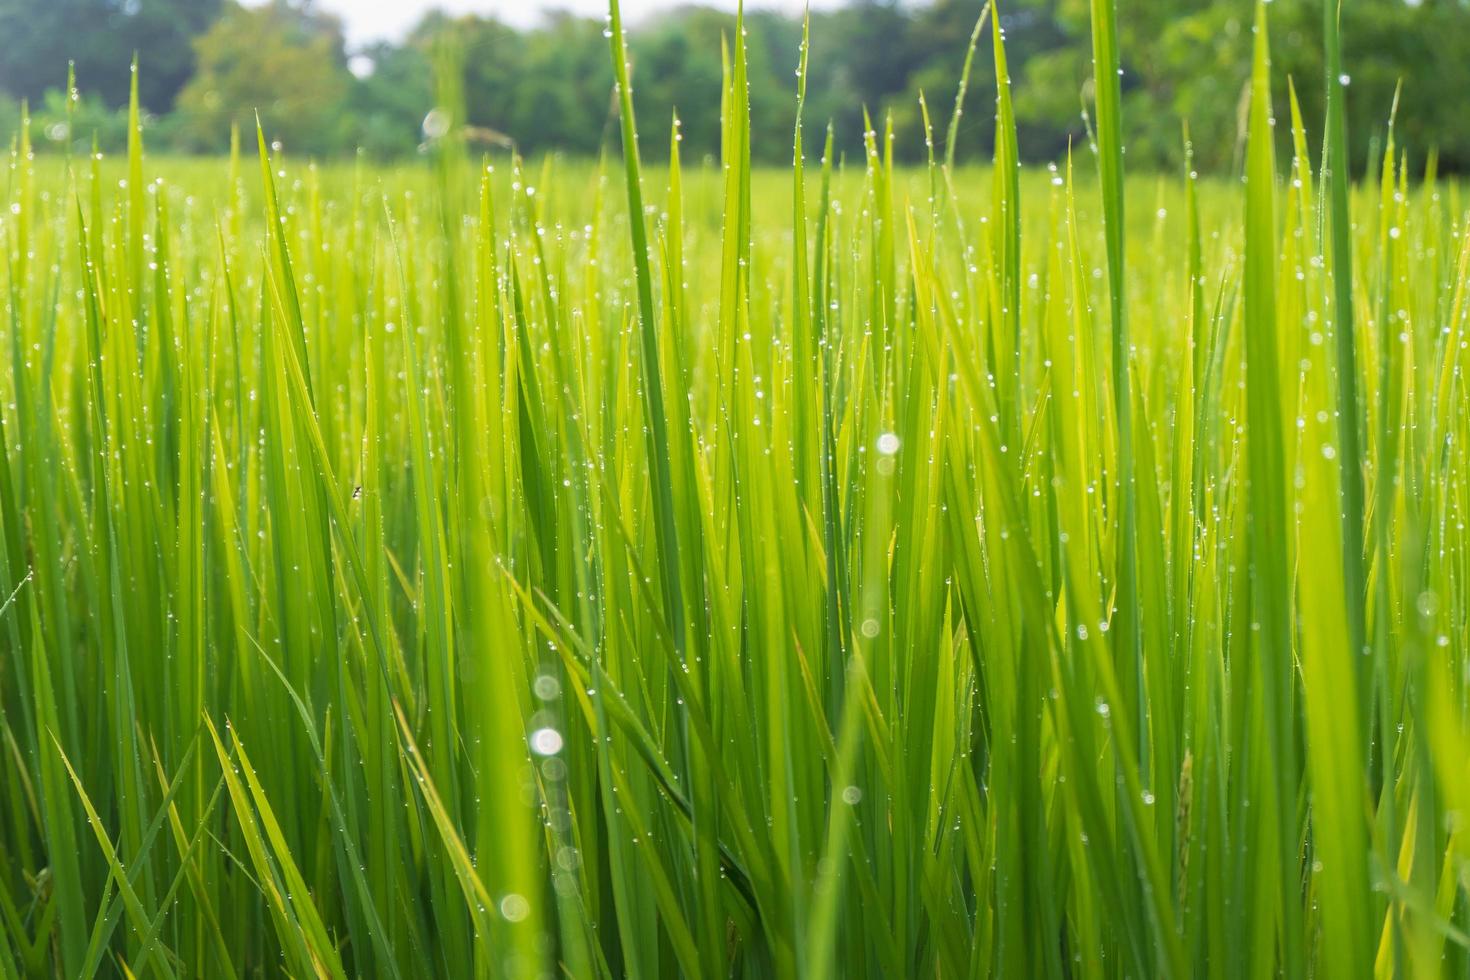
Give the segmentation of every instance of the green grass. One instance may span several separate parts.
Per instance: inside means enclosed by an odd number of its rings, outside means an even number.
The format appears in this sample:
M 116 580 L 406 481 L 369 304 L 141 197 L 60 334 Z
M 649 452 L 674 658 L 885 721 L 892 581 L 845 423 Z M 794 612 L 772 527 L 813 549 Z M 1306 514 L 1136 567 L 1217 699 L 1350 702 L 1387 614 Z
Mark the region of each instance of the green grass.
M 0 195 L 0 794 L 0 977 L 855 976 L 1470 976 L 1470 544 L 1469 237 L 1461 185 L 1426 174 L 1393 137 L 1362 186 L 1348 180 L 1335 11 L 1328 9 L 1328 131 L 1308 133 L 1295 103 L 1272 105 L 1266 11 L 1259 5 L 1241 175 L 1124 175 L 1127 134 L 1112 0 L 1094 0 L 1094 140 L 1048 171 L 1020 167 L 1000 5 L 980 15 L 972 57 L 1000 63 L 995 158 L 984 168 L 932 147 L 928 169 L 896 169 L 887 122 L 873 119 L 862 160 L 811 159 L 799 112 L 791 169 L 752 169 L 742 33 L 728 38 L 721 165 L 641 160 L 619 13 L 609 23 L 623 152 L 605 161 L 469 162 L 451 138 L 422 167 L 316 166 L 258 143 L 259 161 L 151 159 L 137 131 L 126 160 L 34 158 L 21 131 Z M 819 36 L 792 56 L 799 105 Z M 455 119 L 463 97 L 446 83 L 437 97 Z

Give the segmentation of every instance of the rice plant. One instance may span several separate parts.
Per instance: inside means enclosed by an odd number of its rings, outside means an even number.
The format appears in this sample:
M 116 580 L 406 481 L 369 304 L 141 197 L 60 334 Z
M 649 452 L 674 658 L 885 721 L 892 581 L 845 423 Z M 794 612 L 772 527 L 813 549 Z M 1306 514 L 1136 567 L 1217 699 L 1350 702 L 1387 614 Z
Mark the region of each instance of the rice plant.
M 1336 4 L 1324 3 L 1327 74 L 1323 133 L 1272 98 L 1267 6 L 1257 3 L 1240 174 L 1129 175 L 1114 0 L 1093 0 L 1092 140 L 1046 171 L 1020 167 L 1001 6 L 979 9 L 971 59 L 995 59 L 997 137 L 991 162 L 958 160 L 932 132 L 928 168 L 895 167 L 891 126 L 873 118 L 862 159 L 806 156 L 805 76 L 821 37 L 792 52 L 797 117 L 790 170 L 753 169 L 742 22 L 727 38 L 719 166 L 681 162 L 676 117 L 669 160 L 641 160 L 621 13 L 613 0 L 608 25 L 621 149 L 601 161 L 472 159 L 456 136 L 463 101 L 446 70 L 431 164 L 390 169 L 297 160 L 271 144 L 268 118 L 223 161 L 146 157 L 135 94 L 127 159 L 34 157 L 26 125 L 14 138 L 0 222 L 0 977 L 1001 977 L 1470 976 L 1470 536 L 1470 398 L 1466 386 L 1470 238 L 1461 187 L 1388 135 L 1359 183 L 1349 171 Z

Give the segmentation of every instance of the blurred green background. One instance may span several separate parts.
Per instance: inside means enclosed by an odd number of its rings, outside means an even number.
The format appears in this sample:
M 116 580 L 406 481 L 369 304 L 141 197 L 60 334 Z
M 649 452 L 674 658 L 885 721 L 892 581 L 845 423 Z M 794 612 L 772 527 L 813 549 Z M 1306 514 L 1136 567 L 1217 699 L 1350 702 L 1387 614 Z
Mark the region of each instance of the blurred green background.
M 342 22 L 304 0 L 275 0 L 246 7 L 230 0 L 0 0 L 0 134 L 13 134 L 28 102 L 39 150 L 123 146 L 130 63 L 137 52 L 149 145 L 156 152 L 215 153 L 227 149 L 232 122 L 249 128 L 258 109 L 269 133 L 288 153 L 326 158 L 355 153 L 391 161 L 419 153 L 433 100 L 436 39 L 451 35 L 462 51 L 469 142 L 536 152 L 596 155 L 616 138 L 611 71 L 602 20 L 550 12 L 521 27 L 487 16 L 425 15 L 402 41 L 350 46 Z M 866 107 L 876 122 L 891 113 L 899 159 L 920 160 L 925 153 L 919 97 L 924 92 L 938 133 L 947 132 L 957 81 L 982 0 L 937 0 L 927 3 L 854 0 L 813 12 L 808 120 L 831 120 L 840 152 L 860 153 Z M 1248 1 L 1132 0 L 1120 8 L 1129 168 L 1164 169 L 1182 162 L 1181 121 L 1189 124 L 1200 169 L 1228 174 L 1238 158 L 1251 9 Z M 1470 130 L 1462 110 L 1470 84 L 1470 4 L 1460 0 L 1354 0 L 1344 6 L 1345 63 L 1355 66 L 1348 90 L 1353 161 L 1361 167 L 1386 126 L 1400 79 L 1407 78 L 1397 111 L 1398 132 L 1416 170 L 1433 149 L 1444 171 L 1470 170 Z M 1028 162 L 1049 162 L 1086 143 L 1091 97 L 1086 0 L 1008 0 L 1001 9 L 1013 78 L 1021 155 Z M 718 154 L 721 38 L 733 29 L 732 13 L 687 5 L 640 21 L 631 32 L 636 101 L 647 155 L 667 149 L 668 119 L 676 109 L 682 119 L 686 160 Z M 756 9 L 748 14 L 754 155 L 759 162 L 789 160 L 801 19 L 786 13 Z M 1302 0 L 1274 0 L 1271 14 L 1278 106 L 1285 106 L 1287 79 L 1294 80 L 1310 132 L 1319 129 L 1322 81 L 1320 5 Z M 958 136 L 960 158 L 988 158 L 993 127 L 993 76 L 987 36 L 978 53 Z M 65 94 L 68 61 L 74 62 L 80 97 L 68 127 Z M 812 152 L 820 147 L 822 126 L 807 127 Z

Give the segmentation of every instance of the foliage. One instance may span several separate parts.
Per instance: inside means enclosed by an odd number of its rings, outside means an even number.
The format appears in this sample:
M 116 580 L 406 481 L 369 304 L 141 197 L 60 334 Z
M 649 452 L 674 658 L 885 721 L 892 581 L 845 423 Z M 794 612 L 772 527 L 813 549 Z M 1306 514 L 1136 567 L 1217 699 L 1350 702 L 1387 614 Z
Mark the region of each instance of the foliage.
M 38 104 L 47 90 L 64 90 L 69 62 L 75 62 L 78 87 L 100 95 L 110 108 L 122 107 L 127 101 L 129 69 L 136 53 L 144 55 L 148 73 L 140 83 L 139 94 L 143 106 L 159 113 L 172 109 L 176 97 L 196 69 L 191 41 L 214 21 L 228 0 L 0 0 L 0 89 Z
M 560 148 L 579 155 L 595 155 L 601 147 L 609 115 L 612 74 L 608 66 L 601 25 L 589 19 L 557 14 L 538 30 L 523 34 L 493 20 L 466 18 L 440 28 L 451 31 L 464 52 L 464 94 L 469 124 L 503 134 L 527 153 Z M 419 30 L 427 43 L 433 39 L 435 28 L 429 24 Z
M 351 82 L 344 57 L 340 25 L 333 19 L 281 0 L 274 0 L 256 8 L 230 3 L 218 21 L 196 41 L 197 71 L 179 96 L 180 138 L 192 149 L 218 152 L 228 147 L 231 127 L 251 128 L 256 112 L 271 129 L 274 137 L 295 152 L 322 153 L 340 149 L 346 124 L 342 115 Z
M 372 70 L 366 77 L 352 80 L 344 115 L 351 127 L 346 137 L 348 144 L 378 159 L 393 159 L 415 152 L 420 144 L 423 119 L 434 102 L 430 60 L 419 47 L 378 44 L 359 54 L 370 61 Z
M 898 118 L 868 125 L 860 158 L 800 152 L 817 124 L 823 43 L 805 31 L 786 52 L 790 162 L 754 166 L 755 79 L 782 63 L 752 22 L 728 33 L 714 118 L 686 122 L 719 142 L 716 162 L 645 153 L 639 81 L 615 2 L 606 29 L 617 149 L 595 160 L 464 153 L 460 59 L 507 35 L 436 38 L 436 116 L 421 164 L 310 162 L 271 150 L 272 129 L 227 158 L 145 157 L 142 107 L 130 98 L 124 154 L 39 157 L 21 126 L 0 212 L 0 977 L 51 977 L 1047 977 L 1384 977 L 1470 974 L 1470 471 L 1470 225 L 1463 185 L 1434 176 L 1412 183 L 1400 133 L 1385 136 L 1372 181 L 1349 184 L 1346 97 L 1334 5 L 1325 6 L 1321 91 L 1329 126 L 1309 133 L 1299 98 L 1276 99 L 1270 53 L 1294 22 L 1257 3 L 1240 119 L 1240 179 L 1139 174 L 1129 153 L 1142 99 L 1128 72 L 1133 26 L 1110 0 L 1089 0 L 1091 136 L 1053 171 L 1022 168 L 1019 118 L 1028 85 L 996 20 L 975 34 L 993 108 L 990 167 L 952 164 L 921 138 L 925 166 L 895 164 Z M 326 36 L 277 8 L 252 21 L 264 64 Z M 668 64 L 693 62 L 666 37 Z
M 255 110 L 282 118 L 271 128 L 288 147 L 321 156 L 350 155 L 360 149 L 383 160 L 417 152 L 423 119 L 433 108 L 435 38 L 450 34 L 461 47 L 468 123 L 481 146 L 593 156 L 610 148 L 617 126 L 599 21 L 558 13 L 522 29 L 491 17 L 428 13 L 406 40 L 347 52 L 340 30 L 308 0 L 273 0 L 263 9 L 214 0 L 57 0 L 0 0 L 0 36 L 22 39 L 0 48 L 0 89 L 36 104 L 63 84 L 67 59 L 76 59 L 80 86 L 114 108 L 124 105 L 132 51 L 142 54 L 141 101 L 160 118 L 150 143 L 178 150 L 217 152 L 227 145 L 231 121 L 250 123 Z M 839 157 L 862 159 L 867 116 L 879 126 L 891 115 L 899 161 L 925 160 L 921 93 L 942 143 L 949 126 L 952 86 L 964 62 L 981 0 L 853 0 L 812 13 L 812 35 L 829 56 L 809 65 L 807 119 L 832 126 Z M 1159 0 L 1125 7 L 1120 24 L 1123 100 L 1132 123 L 1130 164 L 1154 170 L 1175 170 L 1182 164 L 1181 119 L 1195 132 L 1194 166 L 1207 173 L 1234 173 L 1243 163 L 1250 10 L 1244 0 L 1210 4 Z M 1442 172 L 1470 169 L 1470 136 L 1457 116 L 1460 95 L 1470 84 L 1470 18 L 1461 0 L 1357 0 L 1342 7 L 1346 59 L 1355 66 L 1347 102 L 1353 166 L 1365 171 L 1401 81 L 1398 128 L 1420 155 L 1436 150 Z M 1079 0 L 1008 0 L 998 6 L 1016 89 L 1015 116 L 1024 161 L 1055 164 L 1088 139 L 1085 116 L 1093 112 L 1087 5 Z M 687 158 L 701 161 L 719 154 L 720 49 L 733 30 L 733 14 L 689 5 L 630 26 L 630 64 L 637 83 L 635 109 L 646 120 L 682 117 Z M 745 18 L 754 161 L 785 163 L 792 126 L 790 51 L 800 42 L 801 23 L 789 15 L 763 9 Z M 1272 98 L 1284 105 L 1288 78 L 1295 80 L 1305 125 L 1322 126 L 1322 25 L 1317 0 L 1276 0 L 1272 11 L 1278 39 Z M 995 138 L 990 61 L 978 59 L 956 134 L 959 159 L 985 159 Z M 670 133 L 663 125 L 643 136 L 651 154 L 666 155 Z M 821 152 L 824 125 L 806 128 L 807 152 Z M 342 71 L 350 57 L 373 71 L 355 80 Z M 76 16 L 75 3 L 105 6 L 97 15 Z M 169 119 L 176 95 L 190 79 L 188 98 Z

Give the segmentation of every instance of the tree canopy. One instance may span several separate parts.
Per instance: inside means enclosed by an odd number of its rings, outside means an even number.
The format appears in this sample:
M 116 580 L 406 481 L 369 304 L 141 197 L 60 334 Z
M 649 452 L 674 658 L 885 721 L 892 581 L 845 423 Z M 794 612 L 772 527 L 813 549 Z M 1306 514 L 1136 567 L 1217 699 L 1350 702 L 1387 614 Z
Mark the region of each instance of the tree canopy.
M 63 105 L 46 94 L 63 88 L 68 61 L 75 61 L 79 86 L 104 113 L 125 104 L 133 52 L 141 58 L 140 99 L 154 115 L 155 147 L 214 152 L 227 145 L 230 123 L 250 125 L 257 110 L 273 136 L 295 151 L 324 156 L 362 151 L 381 158 L 412 154 L 423 144 L 422 124 L 434 101 L 435 39 L 451 32 L 459 49 L 468 131 L 493 144 L 513 144 L 524 152 L 599 153 L 615 134 L 612 79 L 601 21 L 564 14 L 548 15 L 528 30 L 489 17 L 428 14 L 404 41 L 348 51 L 341 26 L 307 0 L 274 0 L 248 8 L 230 0 L 0 0 L 0 90 L 42 119 Z M 861 153 L 866 113 L 878 127 L 891 118 L 899 158 L 922 159 L 925 152 L 919 98 L 925 96 L 936 133 L 946 134 L 958 79 L 981 0 L 854 0 L 812 14 L 807 110 L 809 150 L 817 149 L 830 119 L 841 153 Z M 1174 167 L 1182 161 L 1182 123 L 1192 128 L 1197 166 L 1223 172 L 1236 164 L 1249 55 L 1250 7 L 1247 1 L 1150 0 L 1125 6 L 1121 20 L 1125 118 L 1133 167 Z M 1438 149 L 1444 169 L 1470 170 L 1470 130 L 1459 119 L 1460 98 L 1470 85 L 1470 7 L 1462 0 L 1356 0 L 1342 8 L 1345 60 L 1355 66 L 1348 97 L 1353 159 L 1361 164 L 1387 120 L 1400 79 L 1410 78 L 1398 105 L 1398 129 L 1417 153 Z M 1091 80 L 1086 0 L 1007 0 L 1002 9 L 1022 159 L 1053 162 L 1086 141 Z M 729 13 L 691 4 L 634 26 L 631 41 L 637 112 L 647 121 L 681 116 L 684 154 L 693 159 L 718 153 L 721 49 L 734 25 Z M 788 158 L 800 21 L 782 14 L 755 10 L 746 17 L 754 157 L 771 163 Z M 1319 0 L 1275 0 L 1272 18 L 1281 106 L 1292 79 L 1309 127 L 1320 122 L 1323 74 Z M 986 42 L 977 53 L 956 147 L 959 159 L 989 158 L 993 126 L 994 72 Z M 670 128 L 661 122 L 642 133 L 648 153 L 666 152 Z M 105 144 L 114 128 L 91 112 L 72 138 L 91 139 L 86 121 Z
M 171 110 L 178 95 L 195 71 L 195 42 L 224 12 L 228 0 L 0 0 L 0 91 L 39 104 L 47 91 L 65 88 L 69 62 L 75 63 L 78 88 L 97 94 L 108 106 L 124 106 L 128 96 L 128 73 L 135 53 L 146 62 L 147 71 L 140 77 L 140 101 L 157 114 Z

